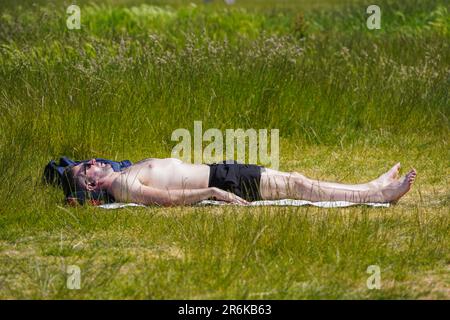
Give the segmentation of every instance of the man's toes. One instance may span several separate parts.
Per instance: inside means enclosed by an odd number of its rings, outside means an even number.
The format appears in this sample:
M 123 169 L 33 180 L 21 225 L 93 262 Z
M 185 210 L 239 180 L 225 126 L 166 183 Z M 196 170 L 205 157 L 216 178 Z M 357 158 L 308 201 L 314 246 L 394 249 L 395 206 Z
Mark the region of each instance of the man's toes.
M 408 173 L 407 178 L 408 176 L 408 181 L 411 185 L 414 182 L 417 175 L 416 171 L 414 170 L 416 169 L 413 169 Z

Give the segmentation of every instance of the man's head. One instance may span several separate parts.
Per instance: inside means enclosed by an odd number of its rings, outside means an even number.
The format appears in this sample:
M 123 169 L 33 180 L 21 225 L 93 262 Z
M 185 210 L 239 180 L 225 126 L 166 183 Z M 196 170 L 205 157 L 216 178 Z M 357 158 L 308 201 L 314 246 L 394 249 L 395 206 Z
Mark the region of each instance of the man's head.
M 111 165 L 106 163 L 101 162 L 97 162 L 94 158 L 90 160 L 74 166 L 70 166 L 65 169 L 63 175 L 63 187 L 66 194 L 76 191 L 98 191 L 101 189 L 102 181 L 109 175 L 114 171 Z

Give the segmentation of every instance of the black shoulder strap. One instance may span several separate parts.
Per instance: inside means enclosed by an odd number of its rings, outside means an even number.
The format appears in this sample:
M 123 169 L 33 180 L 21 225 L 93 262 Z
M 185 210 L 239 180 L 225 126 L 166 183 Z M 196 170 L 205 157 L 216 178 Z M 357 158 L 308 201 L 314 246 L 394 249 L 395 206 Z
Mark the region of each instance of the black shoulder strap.
M 57 165 L 55 161 L 51 160 L 44 168 L 43 179 L 42 179 L 44 183 L 56 185 L 60 185 L 61 181 L 60 176 L 57 169 Z

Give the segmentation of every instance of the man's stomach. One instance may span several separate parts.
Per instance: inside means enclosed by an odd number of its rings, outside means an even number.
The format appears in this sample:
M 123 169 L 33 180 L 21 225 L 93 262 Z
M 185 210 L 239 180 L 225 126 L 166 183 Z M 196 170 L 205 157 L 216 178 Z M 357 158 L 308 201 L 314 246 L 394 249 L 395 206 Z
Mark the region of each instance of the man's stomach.
M 210 166 L 203 164 L 193 164 L 185 163 L 177 159 L 171 158 L 167 158 L 165 159 L 150 159 L 139 162 L 133 170 L 137 170 L 137 176 L 142 184 L 161 189 L 194 189 L 207 188 L 209 183 Z

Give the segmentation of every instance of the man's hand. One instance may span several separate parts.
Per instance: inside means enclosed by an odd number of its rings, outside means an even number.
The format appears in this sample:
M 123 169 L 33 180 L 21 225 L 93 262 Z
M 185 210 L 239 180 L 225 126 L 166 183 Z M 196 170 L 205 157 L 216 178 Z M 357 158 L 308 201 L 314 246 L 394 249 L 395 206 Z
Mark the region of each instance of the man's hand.
M 225 191 L 221 189 L 217 188 L 214 187 L 212 191 L 212 197 L 216 199 L 216 200 L 223 201 L 234 204 L 244 205 L 248 205 L 250 203 L 244 199 L 230 192 Z

